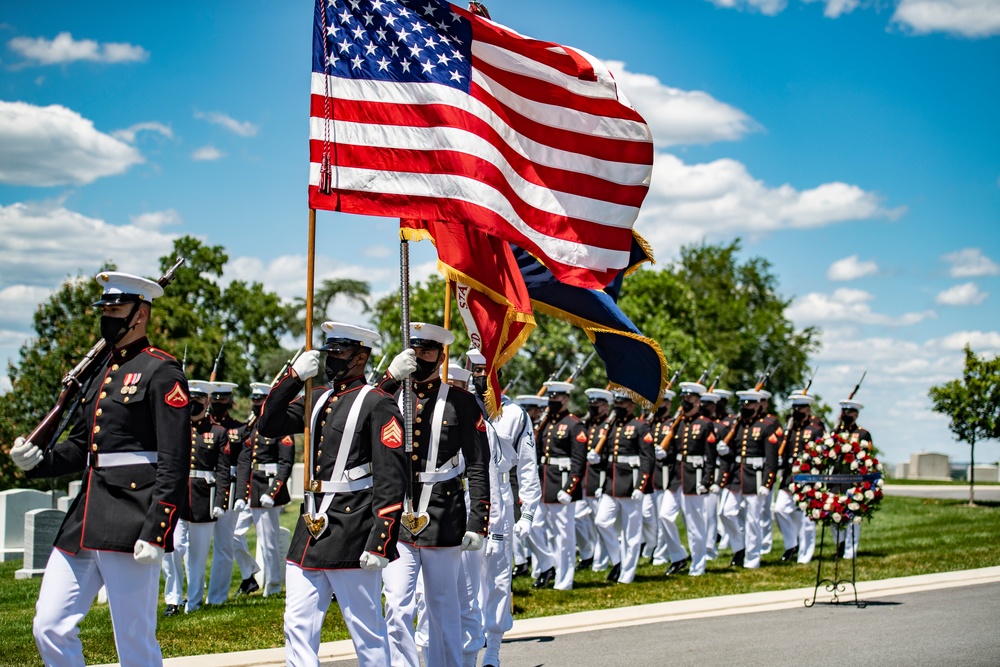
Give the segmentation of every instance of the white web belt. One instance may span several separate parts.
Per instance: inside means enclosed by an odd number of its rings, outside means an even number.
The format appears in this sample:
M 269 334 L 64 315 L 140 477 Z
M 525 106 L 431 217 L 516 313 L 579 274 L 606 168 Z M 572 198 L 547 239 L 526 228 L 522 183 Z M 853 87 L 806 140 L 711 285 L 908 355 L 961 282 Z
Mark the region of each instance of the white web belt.
M 430 442 L 424 471 L 416 476 L 422 484 L 419 501 L 415 513 L 419 516 L 425 514 L 429 504 L 434 484 L 438 482 L 455 478 L 464 472 L 465 467 L 464 458 L 459 455 L 449 460 L 439 469 L 436 465 L 439 449 L 442 424 L 447 397 L 451 386 L 442 382 L 439 388 L 432 416 Z M 413 499 L 407 499 L 411 507 Z M 401 404 L 403 398 L 402 393 L 399 400 Z

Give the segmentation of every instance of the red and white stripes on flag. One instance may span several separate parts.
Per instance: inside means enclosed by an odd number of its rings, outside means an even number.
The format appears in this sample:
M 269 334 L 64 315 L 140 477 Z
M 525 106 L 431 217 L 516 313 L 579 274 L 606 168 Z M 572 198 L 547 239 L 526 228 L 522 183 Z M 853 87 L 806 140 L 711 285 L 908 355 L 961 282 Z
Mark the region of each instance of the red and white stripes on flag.
M 463 221 L 533 252 L 563 282 L 600 290 L 628 263 L 633 225 L 649 185 L 654 151 L 649 128 L 618 88 L 610 72 L 596 58 L 570 48 L 530 39 L 449 3 L 375 0 L 317 1 L 310 131 L 310 207 L 353 213 L 418 219 Z

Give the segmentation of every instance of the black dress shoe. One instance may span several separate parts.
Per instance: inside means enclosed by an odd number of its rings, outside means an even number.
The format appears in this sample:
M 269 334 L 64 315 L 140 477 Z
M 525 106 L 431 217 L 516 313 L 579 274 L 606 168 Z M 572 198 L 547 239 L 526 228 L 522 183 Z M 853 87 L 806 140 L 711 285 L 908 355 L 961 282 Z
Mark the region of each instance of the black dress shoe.
M 533 588 L 540 589 L 549 586 L 554 580 L 556 572 L 554 566 L 544 572 L 542 572 L 532 585 Z
M 785 551 L 781 557 L 781 562 L 786 562 L 794 559 L 797 557 L 799 549 L 797 545 Z
M 837 547 L 837 551 L 836 554 L 837 558 L 844 558 L 846 546 L 846 541 L 844 542 L 840 542 Z
M 616 583 L 621 573 L 621 563 L 613 565 L 607 577 L 607 581 Z
M 241 582 L 238 590 L 237 595 L 248 595 L 260 589 L 260 587 L 253 576 L 251 576 Z
M 689 568 L 691 561 L 690 557 L 672 563 L 665 572 L 665 576 L 669 576 L 680 573 Z
M 515 577 L 526 576 L 530 574 L 530 567 L 527 562 L 519 565 L 515 565 L 512 571 L 512 576 Z
M 164 614 L 165 617 L 169 617 L 178 614 L 180 611 L 180 605 L 168 604 L 165 609 Z
M 581 570 L 586 569 L 590 569 L 593 565 L 594 560 L 592 556 L 591 558 L 581 559 L 578 563 L 576 568 Z
M 745 549 L 739 551 L 734 554 L 732 559 L 729 565 L 735 567 L 740 567 L 744 565 L 745 555 Z

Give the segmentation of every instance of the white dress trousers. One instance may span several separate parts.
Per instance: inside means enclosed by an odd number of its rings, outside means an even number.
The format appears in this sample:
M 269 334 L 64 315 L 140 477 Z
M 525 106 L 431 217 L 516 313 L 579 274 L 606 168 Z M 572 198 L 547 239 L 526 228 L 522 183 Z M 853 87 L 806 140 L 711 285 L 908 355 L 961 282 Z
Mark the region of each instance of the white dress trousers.
M 576 550 L 575 517 L 575 508 L 573 503 L 566 505 L 555 503 L 540 503 L 536 518 L 540 518 L 540 522 L 551 532 L 553 543 L 551 554 L 551 561 L 554 565 L 556 571 L 554 587 L 557 590 L 572 590 L 575 572 Z M 549 569 L 540 561 L 539 566 L 541 572 Z M 548 554 L 539 554 L 539 561 Z
M 624 584 L 632 583 L 636 573 L 640 552 L 642 533 L 642 500 L 633 500 L 629 498 L 613 498 L 606 492 L 600 499 L 596 521 L 596 526 L 603 545 L 609 554 L 612 565 L 621 563 L 621 572 L 617 582 Z M 620 520 L 621 530 L 616 529 L 616 520 Z
M 180 605 L 184 597 L 185 570 L 184 561 L 188 546 L 187 526 L 185 521 L 179 519 L 174 532 L 174 550 L 169 553 L 165 553 L 161 562 L 161 566 L 164 577 L 164 600 L 167 605 Z
M 188 536 L 188 543 L 187 554 L 184 560 L 185 570 L 187 581 L 187 604 L 184 612 L 189 613 L 197 610 L 202 606 L 205 594 L 205 582 L 208 557 L 214 530 L 214 522 L 194 523 L 183 521 L 186 525 Z
M 234 556 L 244 580 L 257 573 L 260 569 L 255 560 L 248 550 L 246 534 L 252 522 L 252 516 L 248 509 L 242 511 L 228 510 L 214 524 L 214 546 L 210 580 L 207 600 L 208 604 L 223 604 L 228 598 L 231 584 Z
M 653 565 L 664 565 L 668 562 L 677 562 L 688 558 L 688 553 L 681 541 L 676 523 L 682 507 L 682 494 L 680 488 L 674 491 L 654 491 L 654 501 L 657 505 L 658 532 L 657 546 L 654 552 Z
M 264 597 L 281 593 L 282 587 L 285 558 L 281 548 L 280 521 L 281 507 L 271 508 L 254 508 L 250 509 L 251 518 L 255 528 L 258 542 L 261 546 L 263 559 L 264 579 L 263 593 Z
M 334 569 L 314 570 L 304 569 L 290 561 L 286 567 L 287 590 L 285 603 L 284 628 L 286 643 L 286 667 L 319 667 L 320 634 L 326 613 L 335 594 L 361 667 L 388 667 L 397 663 L 390 661 L 386 624 L 382 614 L 381 595 L 382 570 Z
M 415 590 L 418 571 L 423 574 L 428 634 L 428 646 L 425 655 L 427 665 L 446 667 L 459 667 L 462 663 L 462 632 L 459 596 L 459 580 L 461 561 L 460 547 L 417 548 L 407 543 L 398 543 L 399 557 L 384 570 L 385 615 L 390 647 L 390 664 L 394 667 L 421 667 L 414 635 L 414 623 L 416 612 Z
M 44 573 L 33 623 L 33 634 L 43 663 L 50 667 L 81 667 L 85 664 L 78 626 L 90 609 L 101 587 L 106 585 L 118 657 L 122 667 L 154 667 L 162 665 L 162 657 L 156 634 L 160 566 L 138 564 L 131 553 L 82 549 L 74 556 L 53 548 Z
M 683 511 L 691 557 L 691 562 L 688 574 L 692 576 L 699 576 L 705 573 L 707 562 L 707 541 L 706 537 L 709 525 L 708 516 L 708 500 L 712 493 L 702 495 L 682 495 Z

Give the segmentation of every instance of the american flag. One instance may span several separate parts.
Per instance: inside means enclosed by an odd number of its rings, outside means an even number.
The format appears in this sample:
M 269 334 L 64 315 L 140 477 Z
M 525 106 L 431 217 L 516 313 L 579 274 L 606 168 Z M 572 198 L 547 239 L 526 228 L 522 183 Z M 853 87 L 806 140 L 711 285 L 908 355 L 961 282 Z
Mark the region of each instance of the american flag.
M 653 154 L 650 129 L 618 88 L 610 72 L 595 58 L 575 49 L 532 39 L 449 3 L 436 0 L 316 0 L 311 106 L 309 203 L 312 208 L 403 218 L 462 221 L 520 246 L 540 258 L 560 280 L 583 287 L 601 289 L 628 263 L 633 225 L 649 186 Z

